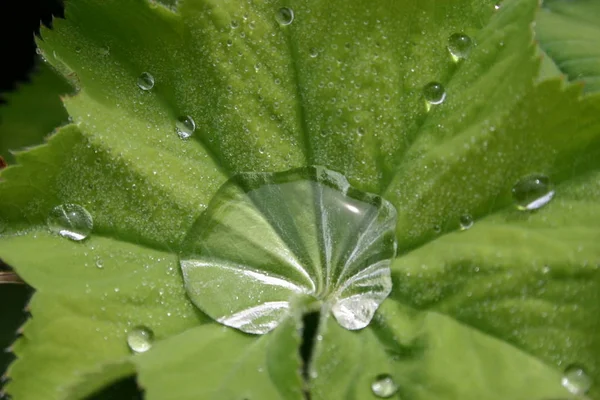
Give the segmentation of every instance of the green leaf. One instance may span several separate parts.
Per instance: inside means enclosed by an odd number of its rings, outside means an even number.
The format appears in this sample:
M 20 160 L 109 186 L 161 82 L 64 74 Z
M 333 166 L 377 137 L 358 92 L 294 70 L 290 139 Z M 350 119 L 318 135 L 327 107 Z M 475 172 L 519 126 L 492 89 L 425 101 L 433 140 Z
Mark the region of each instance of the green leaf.
M 382 306 L 374 323 L 364 330 L 355 333 L 342 329 L 328 318 L 323 320 L 317 347 L 313 357 L 311 391 L 312 399 L 375 399 L 383 397 L 375 395 L 372 386 L 380 376 L 390 376 L 397 391 L 397 398 L 424 399 L 482 399 L 499 400 L 509 398 L 519 400 L 535 398 L 560 398 L 568 396 L 568 392 L 560 384 L 561 371 L 555 369 L 504 342 L 461 324 L 453 319 L 435 312 L 419 312 L 389 300 Z
M 288 318 L 275 330 L 258 338 L 216 325 L 208 325 L 192 329 L 157 344 L 153 350 L 133 359 L 139 367 L 140 382 L 147 388 L 147 399 L 206 399 L 217 398 L 225 400 L 252 399 L 275 399 L 288 400 L 303 399 L 302 383 L 297 373 L 300 366 L 298 349 L 300 340 L 294 318 Z M 167 371 L 178 371 L 174 375 Z
M 59 97 L 71 91 L 71 88 L 63 78 L 58 75 L 46 63 L 42 62 L 37 65 L 37 69 L 31 77 L 31 82 L 20 85 L 17 91 L 8 94 L 5 100 L 7 104 L 0 107 L 0 156 L 10 163 L 15 162 L 11 152 L 29 146 L 40 144 L 43 138 L 58 126 L 67 122 L 68 115 L 61 102 Z
M 14 349 L 19 358 L 10 369 L 8 391 L 17 398 L 81 398 L 135 370 L 149 398 L 300 398 L 307 387 L 313 398 L 371 398 L 373 378 L 390 373 L 402 396 L 429 399 L 565 397 L 560 374 L 570 364 L 582 365 L 593 382 L 590 398 L 599 398 L 598 293 L 598 172 L 600 149 L 600 95 L 581 96 L 579 86 L 567 86 L 555 76 L 548 61 L 540 79 L 540 59 L 531 28 L 539 7 L 536 0 L 509 0 L 495 13 L 493 5 L 479 0 L 423 1 L 280 1 L 194 0 L 171 2 L 72 0 L 53 31 L 43 29 L 40 45 L 49 60 L 76 82 L 81 92 L 64 102 L 74 124 L 60 129 L 46 145 L 17 155 L 19 165 L 3 170 L 0 185 L 0 218 L 6 227 L 0 238 L 0 256 L 37 290 L 31 305 L 32 315 Z M 400 252 L 393 264 L 393 292 L 369 327 L 356 333 L 343 330 L 323 310 L 306 386 L 300 381 L 299 333 L 291 318 L 267 335 L 249 336 L 218 326 L 195 307 L 211 295 L 198 290 L 188 299 L 179 263 L 211 212 L 201 216 L 211 202 L 230 204 L 215 195 L 226 179 L 240 172 L 277 172 L 318 164 L 344 175 L 355 189 L 380 195 L 394 205 L 399 216 L 395 231 Z M 80 204 L 94 217 L 91 237 L 77 243 L 49 232 L 45 221 L 51 209 L 62 204 Z M 537 212 L 515 212 L 510 190 L 518 180 L 533 173 L 548 176 L 555 189 L 554 200 Z M 133 355 L 127 347 L 127 335 L 142 326 L 154 332 L 154 345 L 146 353 Z M 449 36 L 463 32 L 474 42 L 467 59 L 454 60 L 448 52 Z M 445 102 L 427 105 L 423 88 L 434 81 L 444 86 Z M 239 280 L 226 280 L 230 293 L 260 294 Z M 240 242 L 204 238 L 193 246 L 231 246 Z M 185 117 L 189 131 L 193 119 L 197 130 L 184 140 L 177 131 Z M 256 240 L 268 237 L 268 226 L 248 230 Z M 241 247 L 240 260 L 260 252 L 246 244 Z M 462 220 L 475 220 L 469 231 L 458 232 Z M 282 269 L 276 249 L 272 269 Z M 214 227 L 227 227 L 216 217 Z
M 570 365 L 581 365 L 596 383 L 600 378 L 600 340 L 597 334 L 600 328 L 600 247 L 600 172 L 596 171 L 556 188 L 556 198 L 545 208 L 533 214 L 525 214 L 509 209 L 479 221 L 468 231 L 448 234 L 408 255 L 398 259 L 392 267 L 394 283 L 394 298 L 417 309 L 443 313 L 487 334 L 499 338 L 546 363 L 563 369 Z M 595 384 L 591 396 L 596 399 L 600 390 Z
M 600 3 L 594 0 L 573 1 L 557 0 L 545 0 L 543 7 L 537 18 L 536 25 L 536 33 L 541 47 L 554 62 L 559 70 L 566 74 L 570 80 L 582 82 L 586 93 L 596 92 L 600 90 Z

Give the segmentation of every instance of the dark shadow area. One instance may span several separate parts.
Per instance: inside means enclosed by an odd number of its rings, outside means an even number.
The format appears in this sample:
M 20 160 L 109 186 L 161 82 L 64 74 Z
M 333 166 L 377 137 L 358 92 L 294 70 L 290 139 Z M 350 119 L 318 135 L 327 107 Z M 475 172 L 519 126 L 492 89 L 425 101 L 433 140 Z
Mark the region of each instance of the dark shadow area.
M 52 20 L 52 16 L 63 16 L 62 0 L 30 0 L 22 1 L 0 1 L 0 52 L 2 56 L 0 60 L 0 104 L 3 104 L 2 94 L 15 89 L 17 83 L 27 81 L 36 59 L 34 35 L 39 33 L 40 22 L 50 27 Z
M 140 400 L 144 398 L 143 393 L 138 387 L 135 376 L 131 376 L 120 380 L 106 387 L 100 391 L 90 396 L 86 397 L 86 400 Z
M 300 348 L 300 353 L 303 364 L 302 365 L 302 372 L 303 376 L 306 381 L 309 379 L 309 368 L 312 355 L 319 326 L 320 317 L 320 313 L 319 311 L 306 314 L 303 318 L 303 333 L 302 342 Z

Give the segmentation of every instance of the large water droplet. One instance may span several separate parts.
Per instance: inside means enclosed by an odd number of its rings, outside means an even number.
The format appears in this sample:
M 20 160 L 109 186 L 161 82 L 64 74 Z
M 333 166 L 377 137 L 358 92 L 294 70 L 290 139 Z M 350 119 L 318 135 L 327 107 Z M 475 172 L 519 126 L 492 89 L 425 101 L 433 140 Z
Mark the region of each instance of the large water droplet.
M 443 85 L 437 82 L 432 82 L 428 84 L 423 88 L 423 94 L 427 103 L 435 105 L 443 103 L 446 97 L 445 89 Z
M 128 333 L 127 338 L 127 344 L 132 351 L 136 353 L 142 353 L 148 351 L 152 347 L 154 336 L 153 332 L 149 328 L 142 326 L 133 329 Z
M 93 228 L 93 219 L 89 212 L 81 206 L 76 204 L 63 204 L 52 209 L 47 219 L 47 225 L 52 232 L 57 233 L 62 236 L 76 241 L 80 241 L 88 237 Z
M 182 116 L 177 119 L 176 124 L 176 131 L 179 136 L 183 139 L 187 139 L 195 132 L 196 126 L 195 122 L 191 116 Z
M 289 25 L 293 22 L 294 18 L 294 11 L 290 8 L 284 7 L 279 9 L 276 15 L 277 22 L 281 25 Z
M 591 377 L 586 373 L 584 369 L 579 366 L 571 365 L 565 371 L 563 376 L 561 380 L 562 386 L 566 388 L 569 392 L 575 395 L 583 395 L 587 393 L 590 389 L 593 383 Z
M 471 215 L 467 214 L 461 216 L 459 221 L 461 230 L 465 230 L 469 229 L 473 226 L 474 222 L 473 218 Z
M 555 193 L 552 187 L 550 180 L 546 175 L 535 174 L 524 177 L 515 184 L 512 189 L 512 194 L 516 207 L 521 210 L 535 210 L 540 208 L 549 203 L 552 199 Z
M 146 90 L 150 90 L 154 87 L 155 81 L 154 77 L 149 73 L 147 72 L 143 72 L 139 77 L 137 83 L 138 87 L 143 90 L 148 91 Z
M 389 266 L 396 250 L 395 232 L 396 212 L 391 204 L 378 196 L 361 192 L 351 187 L 343 175 L 320 167 L 309 167 L 280 173 L 247 173 L 236 175 L 221 188 L 206 211 L 195 223 L 183 248 L 188 249 L 180 261 L 187 291 L 192 302 L 215 320 L 248 333 L 263 334 L 273 329 L 289 314 L 294 304 L 321 305 L 323 310 L 329 310 L 341 326 L 352 330 L 366 328 L 381 303 L 390 293 L 392 286 Z
M 470 52 L 472 45 L 472 39 L 468 36 L 461 33 L 457 33 L 450 36 L 448 42 L 448 49 L 455 62 L 461 59 L 467 58 Z
M 388 374 L 383 374 L 378 376 L 377 376 L 371 385 L 372 392 L 378 397 L 383 398 L 389 398 L 398 392 L 398 387 L 391 376 Z

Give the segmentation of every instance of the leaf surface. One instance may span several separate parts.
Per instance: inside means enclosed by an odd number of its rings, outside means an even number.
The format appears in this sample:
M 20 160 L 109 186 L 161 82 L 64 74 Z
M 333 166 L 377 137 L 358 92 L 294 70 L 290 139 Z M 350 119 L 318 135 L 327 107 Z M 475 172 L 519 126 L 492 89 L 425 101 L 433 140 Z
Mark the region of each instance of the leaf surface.
M 3 170 L 0 185 L 0 218 L 6 229 L 0 233 L 0 256 L 37 290 L 31 305 L 32 317 L 13 349 L 19 358 L 10 369 L 9 393 L 18 398 L 81 398 L 135 371 L 148 398 L 258 398 L 301 398 L 304 388 L 316 399 L 371 398 L 373 378 L 390 373 L 402 397 L 419 399 L 512 398 L 518 399 L 566 397 L 560 374 L 570 364 L 582 365 L 592 380 L 591 399 L 599 398 L 598 292 L 598 163 L 600 152 L 600 96 L 592 93 L 582 98 L 580 88 L 557 79 L 540 79 L 540 60 L 531 29 L 539 7 L 535 0 L 509 0 L 496 12 L 492 3 L 471 0 L 433 1 L 280 1 L 194 0 L 171 2 L 72 0 L 53 31 L 43 29 L 40 45 L 49 60 L 76 82 L 80 93 L 64 101 L 73 123 L 58 130 L 45 145 L 17 155 L 18 165 Z M 394 205 L 399 216 L 395 231 L 400 252 L 392 265 L 393 291 L 370 326 L 358 332 L 344 331 L 324 312 L 310 363 L 308 384 L 301 381 L 300 334 L 292 317 L 264 336 L 250 336 L 220 327 L 196 308 L 185 291 L 178 258 L 187 249 L 185 240 L 224 182 L 238 172 L 278 172 L 315 164 L 340 172 L 359 191 L 377 193 Z M 45 220 L 54 206 L 79 203 L 94 217 L 94 228 L 89 238 L 78 244 L 48 231 Z M 552 202 L 536 212 L 515 212 L 511 191 L 516 181 L 533 173 L 547 175 L 556 193 Z M 133 355 L 127 347 L 127 334 L 140 325 L 154 331 L 155 342 L 148 353 Z M 465 32 L 474 43 L 467 58 L 455 61 L 448 50 L 450 35 Z M 445 102 L 427 105 L 423 87 L 437 81 L 445 88 Z M 248 231 L 253 241 L 274 233 L 278 220 Z M 197 126 L 191 137 L 182 140 L 177 130 L 183 117 Z M 236 277 L 229 292 L 251 295 Z M 475 220 L 466 233 L 458 230 L 464 218 Z M 541 76 L 555 76 L 549 63 Z M 244 252 L 259 251 L 246 244 Z

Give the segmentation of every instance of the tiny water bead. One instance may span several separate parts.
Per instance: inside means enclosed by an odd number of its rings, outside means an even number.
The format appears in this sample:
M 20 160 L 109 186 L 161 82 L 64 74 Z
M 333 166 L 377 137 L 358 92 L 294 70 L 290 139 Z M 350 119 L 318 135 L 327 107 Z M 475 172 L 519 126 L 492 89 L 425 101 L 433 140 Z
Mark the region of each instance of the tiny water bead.
M 566 389 L 571 393 L 575 395 L 583 395 L 587 393 L 590 389 L 593 383 L 591 377 L 586 373 L 584 369 L 579 366 L 575 365 L 570 365 L 565 371 L 561 381 L 562 386 Z
M 294 18 L 294 11 L 290 8 L 284 7 L 279 9 L 276 15 L 277 22 L 281 25 L 286 26 L 284 25 L 289 25 L 293 22 Z
M 443 85 L 437 82 L 431 82 L 424 86 L 423 90 L 423 94 L 428 104 L 437 105 L 443 103 L 446 97 L 445 89 Z
M 470 229 L 473 226 L 474 222 L 472 215 L 466 214 L 460 217 L 459 221 L 461 230 L 466 230 Z
M 148 351 L 152 347 L 154 336 L 153 332 L 148 328 L 143 326 L 139 326 L 131 330 L 127 335 L 127 345 L 133 352 L 138 353 L 142 353 Z
M 455 62 L 461 59 L 467 58 L 471 50 L 473 44 L 472 39 L 468 36 L 461 33 L 457 33 L 450 36 L 448 42 L 448 49 Z
M 525 177 L 518 181 L 512 188 L 512 194 L 516 207 L 520 210 L 536 210 L 544 206 L 550 202 L 554 196 L 553 186 L 550 180 L 547 176 L 539 174 L 533 174 Z
M 183 246 L 185 250 L 180 260 L 187 294 L 194 304 L 214 320 L 247 333 L 262 334 L 269 332 L 293 312 L 293 305 L 301 303 L 330 312 L 341 326 L 350 330 L 362 329 L 368 325 L 380 304 L 387 298 L 392 288 L 390 265 L 396 251 L 396 211 L 390 203 L 376 195 L 361 192 L 351 187 L 343 175 L 322 167 L 307 167 L 279 173 L 243 173 L 235 176 L 222 186 L 207 209 L 194 224 Z
M 389 398 L 396 394 L 398 390 L 398 386 L 397 385 L 389 374 L 383 374 L 377 376 L 371 385 L 371 389 L 374 395 L 381 398 Z
M 143 90 L 146 91 L 150 90 L 154 87 L 155 81 L 154 77 L 149 73 L 147 72 L 143 72 L 139 77 L 137 83 L 138 87 Z
M 52 209 L 49 214 L 47 220 L 47 225 L 51 231 L 69 239 L 76 241 L 80 241 L 86 239 L 93 229 L 93 219 L 89 212 L 82 206 L 75 204 L 62 204 Z
M 195 122 L 191 116 L 182 116 L 177 119 L 176 124 L 176 131 L 180 138 L 184 139 L 188 139 L 195 132 L 196 126 Z

